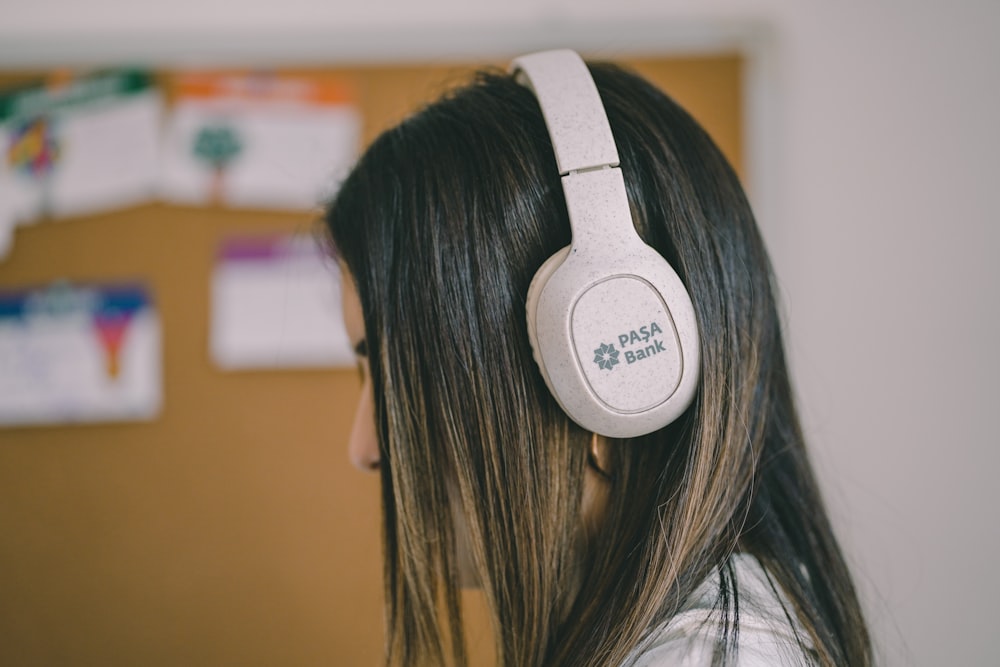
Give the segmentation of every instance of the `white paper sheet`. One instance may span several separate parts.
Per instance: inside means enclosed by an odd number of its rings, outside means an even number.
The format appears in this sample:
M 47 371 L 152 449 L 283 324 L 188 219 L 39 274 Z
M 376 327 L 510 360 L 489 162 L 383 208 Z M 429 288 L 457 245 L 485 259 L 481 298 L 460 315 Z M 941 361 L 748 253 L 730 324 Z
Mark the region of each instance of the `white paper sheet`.
M 85 422 L 147 420 L 157 416 L 162 402 L 162 371 L 161 330 L 158 314 L 147 290 L 142 285 L 85 285 L 58 284 L 48 288 L 0 292 L 0 425 L 32 425 Z
M 347 92 L 305 80 L 268 76 L 194 78 L 200 85 L 182 85 L 170 117 L 165 140 L 161 192 L 166 200 L 186 204 L 216 203 L 233 207 L 313 209 L 329 194 L 356 158 L 360 134 L 360 117 Z
M 356 363 L 342 320 L 339 274 L 336 266 L 310 237 L 276 236 L 229 239 L 220 247 L 212 280 L 211 358 L 224 369 L 327 367 L 352 366 Z
M 154 195 L 158 176 L 162 100 L 150 77 L 142 72 L 122 71 L 94 75 L 68 81 L 56 86 L 40 86 L 0 95 L 0 137 L 4 150 L 0 179 L 0 235 L 11 219 L 25 225 L 45 216 L 59 217 L 88 214 L 141 202 Z

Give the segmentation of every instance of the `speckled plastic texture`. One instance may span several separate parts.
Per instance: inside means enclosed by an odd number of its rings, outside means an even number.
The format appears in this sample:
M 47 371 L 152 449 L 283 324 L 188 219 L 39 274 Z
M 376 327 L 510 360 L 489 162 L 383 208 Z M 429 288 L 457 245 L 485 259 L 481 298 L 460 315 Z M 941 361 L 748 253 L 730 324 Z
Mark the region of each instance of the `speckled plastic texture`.
M 553 256 L 536 272 L 527 297 L 528 329 L 536 361 L 549 388 L 569 417 L 586 429 L 610 437 L 636 437 L 660 429 L 678 417 L 693 400 L 700 373 L 700 354 L 697 324 L 691 300 L 682 282 L 664 258 L 640 239 L 632 221 L 621 170 L 603 105 L 584 62 L 575 52 L 563 50 L 528 55 L 515 60 L 511 69 L 536 93 L 553 140 L 573 234 L 572 245 Z

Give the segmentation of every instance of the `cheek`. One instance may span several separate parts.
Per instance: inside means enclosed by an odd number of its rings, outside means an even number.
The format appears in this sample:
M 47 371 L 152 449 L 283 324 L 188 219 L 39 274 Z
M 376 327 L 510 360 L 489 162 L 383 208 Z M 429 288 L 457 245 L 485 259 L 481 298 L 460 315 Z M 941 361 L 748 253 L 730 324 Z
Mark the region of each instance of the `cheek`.
M 366 380 L 363 385 L 361 394 L 355 414 L 348 445 L 348 455 L 353 465 L 362 471 L 373 471 L 378 469 L 380 457 L 375 428 L 372 388 L 370 380 Z

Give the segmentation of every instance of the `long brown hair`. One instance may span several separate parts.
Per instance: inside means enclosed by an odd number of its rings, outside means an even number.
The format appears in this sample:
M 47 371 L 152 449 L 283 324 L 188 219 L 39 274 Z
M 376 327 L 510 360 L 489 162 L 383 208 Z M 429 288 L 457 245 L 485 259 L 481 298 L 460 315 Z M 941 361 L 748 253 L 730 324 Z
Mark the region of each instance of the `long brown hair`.
M 616 139 L 634 218 L 640 235 L 671 262 L 692 295 L 701 333 L 703 369 L 696 400 L 679 421 L 647 436 L 608 443 L 608 504 L 593 531 L 582 531 L 580 515 L 591 435 L 569 421 L 548 392 L 533 361 L 525 326 L 525 298 L 530 280 L 543 261 L 570 241 L 569 224 L 550 142 L 534 96 L 504 73 L 485 73 L 386 132 L 366 151 L 325 214 L 332 239 L 355 279 L 363 310 L 381 449 L 388 665 L 465 664 L 456 553 L 456 526 L 462 526 L 492 616 L 499 665 L 619 665 L 714 572 L 719 572 L 724 658 L 737 648 L 739 583 L 732 574 L 731 555 L 738 551 L 756 556 L 802 629 L 801 646 L 822 665 L 870 665 L 871 647 L 850 576 L 828 523 L 809 464 L 792 400 L 767 256 L 738 178 L 708 136 L 686 112 L 647 82 L 612 65 L 590 65 Z

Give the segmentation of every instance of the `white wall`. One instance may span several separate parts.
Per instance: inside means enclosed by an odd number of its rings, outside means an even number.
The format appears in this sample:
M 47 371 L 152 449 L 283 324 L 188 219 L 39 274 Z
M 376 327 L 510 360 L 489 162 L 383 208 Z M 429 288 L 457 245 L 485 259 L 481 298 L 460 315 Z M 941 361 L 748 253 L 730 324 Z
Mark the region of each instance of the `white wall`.
M 741 46 L 753 52 L 757 87 L 751 101 L 751 179 L 786 301 L 795 377 L 821 477 L 843 542 L 854 564 L 886 665 L 996 664 L 991 631 L 1000 587 L 993 563 L 1000 557 L 1000 532 L 994 513 L 1000 502 L 998 439 L 995 430 L 1000 330 L 1000 270 L 992 255 L 1000 248 L 1000 130 L 1000 2 L 966 1 L 664 0 L 513 0 L 479 5 L 458 0 L 335 2 L 328 0 L 178 0 L 150 4 L 128 0 L 0 0 L 0 68 L 120 60 L 160 63 L 239 60 L 457 58 L 471 55 L 500 56 L 549 45 L 580 46 L 604 56 L 640 49 L 668 50 Z

